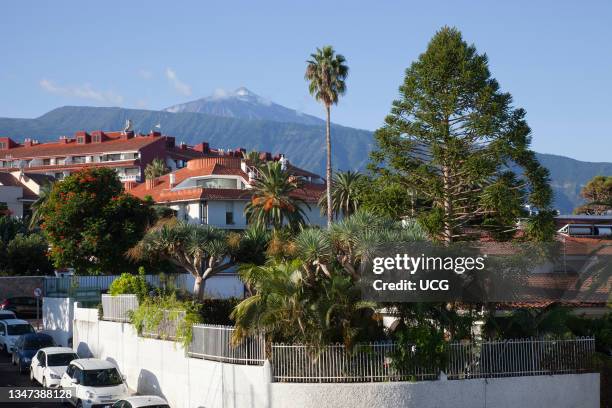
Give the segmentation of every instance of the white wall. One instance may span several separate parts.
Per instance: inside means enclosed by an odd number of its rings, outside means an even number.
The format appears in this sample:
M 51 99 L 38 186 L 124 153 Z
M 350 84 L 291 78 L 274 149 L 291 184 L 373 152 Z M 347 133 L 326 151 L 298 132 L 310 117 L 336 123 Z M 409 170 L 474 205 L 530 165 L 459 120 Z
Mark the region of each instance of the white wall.
M 96 313 L 87 311 L 81 312 L 77 309 L 74 327 L 74 349 L 81 357 L 92 356 L 113 362 L 127 378 L 127 383 L 130 388 L 142 394 L 155 394 L 165 397 L 173 408 L 213 407 L 269 407 L 265 370 L 263 366 L 248 366 L 225 364 L 206 360 L 187 358 L 181 346 L 172 342 L 138 337 L 132 325 L 125 323 L 98 321 Z
M 68 346 L 69 341 L 72 337 L 74 312 L 74 300 L 69 298 L 56 298 L 44 297 L 42 305 L 43 328 L 43 332 L 52 336 L 57 344 L 61 346 Z
M 247 366 L 227 364 L 185 357 L 184 349 L 172 342 L 138 337 L 130 324 L 98 321 L 96 309 L 77 309 L 75 311 L 74 336 L 74 348 L 81 356 L 90 355 L 114 362 L 127 379 L 129 387 L 141 393 L 151 393 L 164 396 L 173 408 L 201 407 L 212 408 L 230 407 L 271 408 L 344 407 L 348 408 L 443 407 L 464 408 L 494 407 L 499 408 L 539 408 L 544 407 L 567 408 L 599 408 L 599 374 L 589 374 L 519 377 L 468 380 L 379 383 L 323 384 L 270 383 L 269 366 Z
M 399 382 L 389 383 L 321 384 L 301 384 L 271 383 L 270 388 L 270 406 L 276 408 L 316 408 L 323 407 L 346 408 L 399 407 L 430 408 L 450 407 L 457 408 L 484 408 L 488 407 L 503 408 L 540 408 L 549 407 L 562 408 L 599 408 L 599 374 L 570 374 L 564 375 L 496 378 L 490 379 L 427 381 L 412 383 Z
M 0 202 L 5 202 L 8 208 L 11 212 L 13 217 L 23 217 L 23 203 L 18 199 L 21 199 L 23 195 L 23 188 L 15 186 L 6 186 L 0 185 Z

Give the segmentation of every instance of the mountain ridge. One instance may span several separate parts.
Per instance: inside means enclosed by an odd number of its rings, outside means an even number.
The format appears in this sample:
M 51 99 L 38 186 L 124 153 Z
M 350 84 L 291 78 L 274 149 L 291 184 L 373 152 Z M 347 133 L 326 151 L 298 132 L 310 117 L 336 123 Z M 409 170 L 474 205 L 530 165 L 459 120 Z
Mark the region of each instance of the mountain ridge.
M 249 150 L 269 151 L 273 153 L 284 153 L 292 163 L 319 174 L 324 174 L 325 157 L 324 136 L 325 129 L 323 120 L 317 125 L 252 118 L 244 118 L 189 112 L 174 112 L 111 107 L 63 106 L 52 110 L 35 119 L 15 118 L 0 118 L 0 136 L 7 136 L 19 141 L 28 138 L 44 141 L 52 141 L 63 135 L 71 135 L 80 130 L 115 130 L 122 129 L 126 120 L 130 118 L 136 131 L 147 133 L 160 123 L 162 133 L 176 137 L 177 142 L 192 144 L 207 141 L 214 147 L 228 149 L 243 147 Z M 602 162 L 586 162 L 558 155 L 537 153 L 538 160 L 551 172 L 551 185 L 555 194 L 554 206 L 566 214 L 583 202 L 580 193 L 581 188 L 595 175 L 612 175 L 612 163 Z M 364 170 L 369 160 L 369 153 L 373 146 L 373 132 L 332 124 L 332 158 L 334 169 L 347 170 Z

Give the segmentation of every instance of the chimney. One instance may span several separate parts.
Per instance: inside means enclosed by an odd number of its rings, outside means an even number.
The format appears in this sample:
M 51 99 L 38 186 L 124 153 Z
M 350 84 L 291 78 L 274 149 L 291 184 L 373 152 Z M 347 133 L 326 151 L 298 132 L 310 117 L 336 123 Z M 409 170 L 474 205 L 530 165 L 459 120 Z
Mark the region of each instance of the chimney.
M 137 186 L 137 183 L 134 181 L 128 181 L 124 182 L 124 189 L 125 191 L 129 191 L 133 189 L 133 188 Z
M 201 142 L 193 147 L 194 150 L 200 152 L 204 153 L 208 153 L 210 152 L 210 148 L 208 143 L 206 142 Z
M 169 183 L 171 188 L 174 187 L 176 181 L 174 173 L 170 173 L 169 176 Z
M 33 139 L 28 138 L 24 139 L 24 146 L 27 147 L 31 147 L 33 144 L 32 140 Z

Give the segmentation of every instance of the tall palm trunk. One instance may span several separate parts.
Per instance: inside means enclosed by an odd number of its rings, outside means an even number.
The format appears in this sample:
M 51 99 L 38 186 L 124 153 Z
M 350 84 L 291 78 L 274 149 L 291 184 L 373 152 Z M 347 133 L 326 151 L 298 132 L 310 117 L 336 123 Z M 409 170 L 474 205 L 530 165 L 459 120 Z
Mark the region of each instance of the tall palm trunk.
M 331 140 L 330 117 L 330 107 L 328 104 L 326 107 L 326 144 L 327 152 L 326 175 L 326 186 L 327 208 L 327 222 L 329 228 L 332 223 L 332 204 L 331 191 L 332 175 L 331 152 Z

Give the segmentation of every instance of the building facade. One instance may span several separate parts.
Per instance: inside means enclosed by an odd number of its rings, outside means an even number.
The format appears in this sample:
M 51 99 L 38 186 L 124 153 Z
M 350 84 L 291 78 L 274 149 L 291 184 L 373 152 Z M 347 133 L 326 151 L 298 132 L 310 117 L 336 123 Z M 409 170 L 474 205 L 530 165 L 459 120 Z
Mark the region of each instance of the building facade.
M 41 189 L 44 185 L 52 182 L 53 178 L 43 174 L 27 173 L 20 171 L 12 172 L 0 172 L 0 214 L 20 218 L 29 216 L 31 204 L 38 198 Z
M 225 229 L 245 229 L 248 225 L 244 210 L 252 195 L 251 183 L 256 176 L 256 169 L 249 165 L 248 161 L 235 152 L 229 152 L 225 154 L 219 152 L 216 156 L 194 159 L 188 162 L 185 167 L 153 180 L 147 180 L 142 184 L 126 183 L 126 191 L 142 199 L 150 197 L 157 203 L 166 205 L 177 212 L 177 217 L 190 223 L 210 225 Z M 326 189 L 322 179 L 317 175 L 298 168 L 287 163 L 286 170 L 295 176 L 301 177 L 305 182 L 302 188 L 294 192 L 295 196 L 303 200 L 306 204 L 302 206 L 308 224 L 322 226 L 326 225 L 326 219 L 321 213 L 317 202 Z M 271 160 L 278 159 L 264 153 L 261 158 Z
M 146 134 L 138 134 L 131 131 L 108 132 L 98 131 L 89 132 L 79 131 L 72 137 L 61 136 L 57 142 L 40 143 L 36 140 L 26 139 L 20 144 L 7 137 L 0 137 L 0 171 L 9 172 L 19 170 L 52 176 L 56 179 L 62 179 L 72 173 L 86 167 L 107 167 L 115 170 L 123 182 L 132 181 L 139 182 L 144 179 L 144 168 L 156 158 L 163 159 L 169 169 L 183 168 L 188 160 L 213 154 L 206 143 L 201 143 L 195 146 L 177 145 L 174 137 L 163 135 L 157 131 Z

